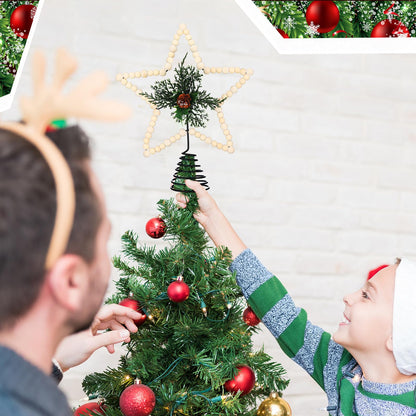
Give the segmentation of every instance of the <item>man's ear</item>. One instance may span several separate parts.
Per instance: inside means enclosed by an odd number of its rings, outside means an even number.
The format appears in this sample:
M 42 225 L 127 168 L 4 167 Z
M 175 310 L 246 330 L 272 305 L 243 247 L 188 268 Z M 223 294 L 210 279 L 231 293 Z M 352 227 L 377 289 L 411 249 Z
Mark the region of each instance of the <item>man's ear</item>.
M 386 347 L 388 351 L 393 352 L 393 344 L 392 335 L 390 335 L 387 340 L 386 343 Z
M 47 273 L 46 282 L 55 301 L 64 308 L 70 311 L 75 311 L 81 308 L 89 284 L 88 273 L 88 266 L 80 256 L 72 254 L 65 254 L 59 258 L 51 270 Z

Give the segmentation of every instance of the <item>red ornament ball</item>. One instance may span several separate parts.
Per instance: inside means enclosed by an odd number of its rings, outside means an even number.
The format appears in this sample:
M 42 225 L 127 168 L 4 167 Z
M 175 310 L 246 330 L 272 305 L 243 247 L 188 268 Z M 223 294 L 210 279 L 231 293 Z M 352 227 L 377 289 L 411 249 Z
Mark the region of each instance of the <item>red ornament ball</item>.
M 410 37 L 409 31 L 405 25 L 401 22 L 395 19 L 387 19 L 378 23 L 372 30 L 371 37 Z
M 336 4 L 331 0 L 325 0 L 323 1 L 313 1 L 309 6 L 306 12 L 306 18 L 308 26 L 312 23 L 316 26 L 320 26 L 316 30 L 320 33 L 326 33 L 331 31 L 335 29 L 338 24 L 340 19 L 340 15 L 339 10 Z
M 243 319 L 246 324 L 250 326 L 255 326 L 259 324 L 261 320 L 258 318 L 250 306 L 249 306 L 244 310 L 243 315 Z
M 181 108 L 186 109 L 190 107 L 191 103 L 191 98 L 190 94 L 180 94 L 177 99 L 177 105 Z
M 124 416 L 146 416 L 150 415 L 153 410 L 155 406 L 156 400 L 154 392 L 147 386 L 142 384 L 135 384 L 126 388 L 122 393 L 120 397 L 119 402 L 120 408 Z
M 168 296 L 173 302 L 178 303 L 182 302 L 188 299 L 190 292 L 189 286 L 184 282 L 181 280 L 176 280 L 169 285 L 167 290 L 167 294 Z
M 284 38 L 289 38 L 289 36 L 281 29 L 276 27 L 276 29 L 280 35 Z
M 166 231 L 166 225 L 162 218 L 157 217 L 149 220 L 146 225 L 146 233 L 151 237 L 156 239 L 159 238 L 163 237 Z
M 133 299 L 129 298 L 125 298 L 118 304 L 132 309 L 140 313 L 140 317 L 138 319 L 134 320 L 134 322 L 138 327 L 140 326 L 146 321 L 147 317 L 145 313 L 144 314 L 142 310 L 139 302 Z
M 76 416 L 83 416 L 90 415 L 88 416 L 104 415 L 105 407 L 105 406 L 99 403 L 95 402 L 89 402 L 79 407 L 75 410 L 73 415 Z
M 252 369 L 248 366 L 238 366 L 239 371 L 236 376 L 232 379 L 227 381 L 224 385 L 225 389 L 230 392 L 235 393 L 241 390 L 242 395 L 246 395 L 251 391 L 255 384 L 255 375 Z
M 18 36 L 27 40 L 29 33 L 36 11 L 36 6 L 32 5 L 21 5 L 14 10 L 11 15 L 10 20 L 10 26 L 14 33 Z

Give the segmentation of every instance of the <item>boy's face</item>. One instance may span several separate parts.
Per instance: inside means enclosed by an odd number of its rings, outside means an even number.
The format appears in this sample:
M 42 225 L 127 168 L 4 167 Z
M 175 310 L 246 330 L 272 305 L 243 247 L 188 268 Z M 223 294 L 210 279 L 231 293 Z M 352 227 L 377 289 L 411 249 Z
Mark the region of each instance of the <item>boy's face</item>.
M 397 264 L 387 267 L 379 271 L 371 280 L 367 281 L 361 289 L 344 297 L 345 308 L 344 313 L 344 319 L 339 325 L 338 329 L 333 336 L 334 341 L 338 343 L 348 350 L 351 354 L 358 353 L 373 353 L 380 352 L 387 349 L 391 350 L 391 345 L 395 275 Z

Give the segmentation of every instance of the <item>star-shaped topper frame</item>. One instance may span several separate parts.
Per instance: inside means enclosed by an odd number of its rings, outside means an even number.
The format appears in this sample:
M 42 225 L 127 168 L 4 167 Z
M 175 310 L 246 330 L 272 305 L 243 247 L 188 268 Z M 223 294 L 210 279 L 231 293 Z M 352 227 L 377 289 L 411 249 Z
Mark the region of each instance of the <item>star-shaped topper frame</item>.
M 204 64 L 198 52 L 198 49 L 190 33 L 185 24 L 181 24 L 175 34 L 164 66 L 159 70 L 144 70 L 127 73 L 122 73 L 118 74 L 116 79 L 124 86 L 129 89 L 142 99 L 147 102 L 153 112 L 143 141 L 144 155 L 149 156 L 161 151 L 188 134 L 200 139 L 202 141 L 216 148 L 231 153 L 235 152 L 232 137 L 225 119 L 222 109 L 222 105 L 248 81 L 253 73 L 252 69 L 248 69 L 237 67 L 209 67 Z M 159 109 L 146 98 L 142 95 L 143 91 L 130 80 L 151 77 L 165 77 L 172 68 L 172 64 L 179 44 L 179 40 L 183 35 L 186 39 L 196 64 L 197 68 L 207 74 L 241 75 L 240 79 L 227 90 L 220 98 L 225 100 L 216 108 L 216 112 L 220 126 L 225 138 L 225 143 L 215 140 L 196 129 L 191 127 L 188 132 L 182 128 L 179 132 L 155 146 L 151 147 L 150 143 L 158 117 L 161 113 Z

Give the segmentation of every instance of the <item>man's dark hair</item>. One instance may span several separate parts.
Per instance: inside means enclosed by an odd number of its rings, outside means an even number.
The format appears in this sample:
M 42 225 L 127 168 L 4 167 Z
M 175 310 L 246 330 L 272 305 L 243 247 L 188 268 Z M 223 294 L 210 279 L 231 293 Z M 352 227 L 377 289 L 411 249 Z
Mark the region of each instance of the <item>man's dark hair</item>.
M 0 129 L 0 329 L 12 327 L 31 307 L 37 298 L 45 275 L 45 261 L 56 215 L 56 197 L 54 181 L 51 171 L 41 154 L 32 144 L 8 130 Z M 73 177 L 76 195 L 76 207 L 74 223 L 66 252 L 80 255 L 88 264 L 93 260 L 97 231 L 102 219 L 102 213 L 97 197 L 92 188 L 86 162 L 90 159 L 90 148 L 88 136 L 77 125 L 47 133 L 61 151 L 68 163 Z

